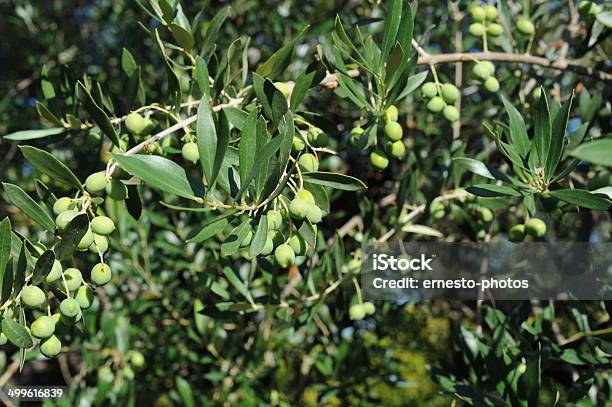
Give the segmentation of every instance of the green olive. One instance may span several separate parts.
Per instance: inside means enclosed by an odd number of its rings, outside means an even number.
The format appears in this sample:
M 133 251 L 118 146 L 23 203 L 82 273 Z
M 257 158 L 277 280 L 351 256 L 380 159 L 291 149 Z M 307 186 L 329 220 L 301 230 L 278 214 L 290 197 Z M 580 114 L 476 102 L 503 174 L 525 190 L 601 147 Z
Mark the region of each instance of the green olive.
M 112 179 L 106 186 L 106 192 L 109 197 L 116 201 L 122 201 L 126 199 L 128 194 L 127 186 L 119 180 Z
M 312 172 L 317 171 L 319 167 L 319 163 L 317 158 L 311 153 L 305 153 L 307 154 L 302 154 L 298 160 L 298 164 L 301 170 L 305 172 Z
M 492 211 L 488 208 L 484 207 L 479 207 L 478 210 L 479 215 L 481 220 L 488 223 L 492 221 L 494 216 Z
M 64 278 L 66 282 L 66 286 L 70 292 L 77 290 L 82 283 L 83 282 L 82 275 L 79 269 L 75 268 L 69 268 L 64 271 Z
M 70 209 L 63 212 L 59 214 L 56 218 L 55 222 L 59 229 L 62 230 L 66 228 L 66 227 L 79 213 L 78 211 Z
M 301 136 L 297 135 L 293 137 L 292 144 L 292 151 L 297 153 L 305 149 L 305 142 Z
M 503 34 L 503 27 L 499 24 L 495 23 L 491 23 L 487 28 L 487 34 L 491 36 L 492 37 L 497 37 Z
M 472 20 L 476 22 L 482 22 L 484 21 L 486 17 L 486 13 L 483 7 L 477 6 L 475 6 L 470 9 L 471 17 L 472 15 Z
M 115 229 L 115 225 L 113 221 L 109 217 L 103 216 L 97 216 L 92 219 L 91 223 L 91 227 L 94 233 L 101 235 L 108 235 L 112 233 Z
M 444 116 L 448 121 L 453 122 L 458 121 L 460 117 L 460 113 L 454 106 L 448 105 L 444 107 L 443 114 Z
M 428 110 L 432 112 L 437 113 L 442 111 L 446 105 L 442 97 L 438 96 L 435 96 L 428 102 L 426 106 Z
M 379 149 L 374 151 L 370 154 L 370 161 L 373 167 L 379 170 L 383 170 L 388 167 L 389 162 L 388 158 L 386 155 L 382 150 Z
M 512 227 L 508 232 L 508 237 L 510 241 L 515 242 L 520 242 L 524 240 L 525 234 L 525 226 L 522 224 L 517 224 Z
M 401 139 L 403 135 L 403 130 L 400 124 L 394 121 L 388 121 L 384 127 L 384 132 L 387 138 L 392 141 L 397 141 Z
M 485 31 L 485 26 L 481 23 L 472 23 L 468 28 L 469 33 L 474 36 L 479 37 L 483 35 Z
M 350 306 L 349 311 L 349 316 L 351 320 L 362 320 L 366 315 L 366 310 L 363 305 L 364 304 L 354 304 Z
M 58 199 L 57 199 L 53 206 L 53 211 L 55 215 L 58 215 L 70 209 L 74 209 L 76 207 L 75 202 L 76 201 L 71 198 L 67 197 L 62 197 Z
M 280 212 L 275 210 L 268 210 L 267 215 L 268 229 L 278 229 L 281 227 L 282 223 L 282 216 Z
M 399 141 L 392 142 L 388 142 L 386 146 L 386 149 L 387 153 L 397 158 L 403 158 L 405 154 L 406 150 L 405 145 L 403 141 L 399 140 Z
M 320 208 L 314 204 L 309 204 L 309 206 L 306 217 L 312 224 L 321 222 L 322 218 L 322 212 Z
M 525 224 L 525 232 L 530 235 L 536 238 L 543 238 L 546 233 L 547 228 L 545 222 L 540 219 L 536 218 L 530 218 Z
M 46 338 L 50 336 L 54 333 L 55 329 L 55 323 L 52 317 L 48 316 L 40 316 L 32 323 L 30 328 L 32 335 L 36 337 L 41 339 Z
M 421 90 L 422 93 L 424 97 L 429 98 L 427 99 L 432 98 L 438 94 L 438 88 L 434 82 L 427 82 L 422 85 Z
M 455 102 L 460 96 L 460 92 L 458 88 L 454 85 L 449 83 L 446 83 L 442 85 L 441 90 L 441 95 L 445 102 L 451 104 Z
M 498 13 L 496 8 L 494 5 L 490 4 L 489 4 L 485 6 L 484 5 L 484 10 L 486 17 L 487 20 L 491 21 L 497 18 Z
M 60 311 L 63 316 L 70 318 L 76 317 L 80 313 L 81 309 L 78 301 L 72 298 L 65 298 L 60 304 Z
M 106 188 L 107 182 L 106 173 L 103 171 L 97 172 L 90 175 L 86 178 L 85 185 L 86 190 L 91 193 L 97 193 L 101 192 Z
M 86 309 L 90 308 L 93 302 L 94 296 L 93 290 L 87 286 L 81 285 L 77 290 L 74 297 L 78 303 L 81 309 Z
M 40 288 L 36 286 L 28 285 L 22 289 L 21 296 L 21 301 L 24 306 L 31 308 L 38 308 L 44 304 L 46 300 L 46 296 L 44 292 Z
M 297 235 L 292 235 L 287 242 L 288 245 L 292 248 L 296 255 L 304 255 L 306 252 L 308 247 L 306 242 L 305 241 L 301 236 Z
M 127 130 L 133 134 L 141 134 L 144 130 L 146 128 L 147 124 L 144 118 L 140 114 L 133 112 L 126 116 L 125 123 Z
M 294 198 L 289 205 L 289 211 L 291 216 L 296 219 L 304 219 L 307 215 L 309 207 L 309 203 L 300 198 Z
M 183 158 L 187 161 L 194 163 L 198 162 L 199 158 L 200 158 L 199 151 L 197 144 L 193 142 L 189 142 L 184 144 L 181 151 L 182 155 Z
M 88 249 L 90 245 L 94 242 L 94 235 L 91 229 L 92 228 L 88 228 L 85 234 L 81 239 L 77 246 L 78 251 L 79 250 L 84 250 Z
M 373 315 L 375 312 L 375 305 L 371 302 L 368 301 L 368 302 L 363 303 L 363 307 L 366 314 L 369 315 Z
M 293 87 L 289 84 L 285 82 L 275 82 L 274 84 L 277 89 L 281 92 L 286 99 L 289 99 L 291 95 Z
M 57 336 L 53 335 L 40 343 L 40 350 L 43 355 L 49 358 L 55 357 L 60 353 L 61 349 L 61 342 Z
M 493 77 L 489 77 L 484 83 L 485 88 L 490 92 L 495 93 L 499 91 L 500 87 L 500 85 L 497 79 Z
M 106 284 L 111 280 L 112 276 L 112 272 L 110 268 L 107 264 L 103 263 L 97 263 L 92 269 L 90 278 L 93 283 L 98 286 L 102 286 Z
M 56 260 L 55 260 L 52 267 L 50 271 L 45 278 L 45 282 L 50 283 L 52 283 L 56 281 L 60 278 L 61 278 L 62 272 L 62 266 L 60 262 Z
M 386 109 L 385 114 L 385 120 L 388 122 L 396 122 L 398 119 L 398 115 L 399 113 L 397 107 L 393 105 L 391 105 Z
M 534 24 L 529 20 L 525 18 L 521 18 L 517 21 L 516 26 L 517 28 L 520 33 L 525 35 L 529 35 L 529 36 L 534 34 L 535 30 Z
M 295 260 L 295 253 L 291 246 L 287 244 L 281 244 L 276 248 L 274 253 L 276 261 L 281 267 L 286 268 L 292 264 Z
M 315 204 L 315 200 L 314 197 L 311 192 L 305 189 L 300 189 L 302 190 L 298 191 L 297 197 L 311 204 Z
M 93 243 L 89 246 L 89 250 L 95 253 L 97 253 L 104 254 L 108 249 L 108 240 L 105 236 L 99 235 L 94 233 L 94 239 Z
M 473 74 L 479 79 L 483 81 L 484 81 L 490 77 L 491 77 L 492 73 L 490 70 L 490 66 L 489 65 L 484 63 L 485 62 L 478 62 L 480 63 L 476 63 L 472 69 Z

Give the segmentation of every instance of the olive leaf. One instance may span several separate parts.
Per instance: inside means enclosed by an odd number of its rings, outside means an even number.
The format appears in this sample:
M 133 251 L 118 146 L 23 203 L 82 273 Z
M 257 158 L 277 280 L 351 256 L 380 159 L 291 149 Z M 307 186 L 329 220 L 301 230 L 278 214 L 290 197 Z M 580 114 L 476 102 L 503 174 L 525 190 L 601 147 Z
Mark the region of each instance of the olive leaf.
M 54 221 L 47 212 L 26 193 L 19 187 L 15 185 L 7 183 L 2 183 L 3 186 L 9 200 L 29 217 L 49 232 L 54 232 L 55 228 L 55 224 Z
M 52 180 L 59 181 L 77 188 L 82 191 L 84 187 L 74 173 L 64 164 L 46 151 L 30 146 L 19 146 L 20 149 L 26 160 L 32 164 L 38 171 L 49 176 Z
M 2 321 L 2 333 L 4 333 L 9 341 L 19 348 L 29 348 L 33 346 L 33 340 L 25 326 L 21 324 L 10 318 L 4 318 Z

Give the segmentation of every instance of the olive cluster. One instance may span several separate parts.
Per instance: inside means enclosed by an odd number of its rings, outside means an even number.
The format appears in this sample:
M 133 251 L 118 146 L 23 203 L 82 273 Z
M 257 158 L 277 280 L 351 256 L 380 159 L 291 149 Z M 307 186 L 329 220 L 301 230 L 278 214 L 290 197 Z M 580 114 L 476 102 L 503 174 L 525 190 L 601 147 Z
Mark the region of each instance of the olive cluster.
M 460 98 L 460 91 L 456 86 L 450 83 L 426 82 L 421 86 L 421 94 L 428 101 L 426 106 L 429 111 L 433 113 L 442 113 L 446 120 L 453 122 L 459 120 L 460 114 L 457 108 L 453 104 Z
M 488 4 L 483 6 L 473 6 L 470 10 L 473 22 L 469 26 L 468 30 L 470 34 L 477 37 L 481 37 L 485 34 L 492 37 L 497 37 L 503 34 L 503 27 L 497 22 L 498 14 L 496 7 L 492 4 Z
M 589 1 L 580 1 L 578 4 L 578 8 L 580 16 L 585 19 L 590 20 L 595 18 L 595 16 L 603 11 L 603 7 L 595 2 Z
M 375 313 L 375 306 L 373 303 L 368 301 L 369 302 L 357 303 L 354 304 L 349 307 L 349 316 L 351 320 L 360 320 L 364 319 L 367 315 L 371 315 Z
M 510 241 L 516 242 L 520 242 L 525 239 L 526 235 L 530 235 L 535 239 L 540 239 L 544 237 L 546 233 L 547 228 L 545 222 L 540 219 L 536 218 L 531 218 L 523 224 L 518 224 L 513 226 L 508 232 L 508 237 Z
M 494 217 L 492 210 L 477 203 L 473 197 L 468 197 L 464 203 L 460 206 L 450 203 L 448 209 L 443 201 L 438 200 L 434 200 L 429 207 L 429 212 L 432 219 L 436 221 L 445 218 L 449 212 L 455 222 L 469 224 L 474 233 L 476 240 L 484 240 L 486 233 L 486 225 L 493 221 Z

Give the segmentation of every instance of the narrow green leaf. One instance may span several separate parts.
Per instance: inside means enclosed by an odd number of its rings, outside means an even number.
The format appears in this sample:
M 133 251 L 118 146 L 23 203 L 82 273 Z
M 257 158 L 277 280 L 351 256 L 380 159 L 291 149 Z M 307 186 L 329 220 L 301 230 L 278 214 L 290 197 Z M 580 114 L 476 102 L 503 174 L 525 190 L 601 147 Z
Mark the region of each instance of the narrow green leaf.
M 546 163 L 545 173 L 549 179 L 553 177 L 563 153 L 563 148 L 566 130 L 573 98 L 573 91 L 572 94 L 559 110 L 555 114 L 552 121 L 551 137 L 551 141 Z
M 221 246 L 221 250 L 224 256 L 228 256 L 232 255 L 237 252 L 248 233 L 251 229 L 250 224 L 250 220 L 243 222 L 232 230 Z
M 496 179 L 491 172 L 487 165 L 480 161 L 473 159 L 465 157 L 461 157 L 457 158 L 453 158 L 453 162 L 459 166 L 476 174 L 490 179 Z
M 68 129 L 61 127 L 56 127 L 54 128 L 43 129 L 37 130 L 28 130 L 11 133 L 3 137 L 3 139 L 8 140 L 19 141 L 37 139 L 60 134 L 64 133 L 68 131 Z
M 267 215 L 260 216 L 258 225 L 255 233 L 252 239 L 249 249 L 249 255 L 253 257 L 258 255 L 262 252 L 266 242 L 267 238 L 268 228 L 268 224 Z
M 26 193 L 19 187 L 15 185 L 7 183 L 2 183 L 3 186 L 10 202 L 11 202 L 29 217 L 45 229 L 51 232 L 55 232 L 55 225 L 54 221 L 47 212 Z
M 14 269 L 14 280 L 13 285 L 14 295 L 20 292 L 23 287 L 25 283 L 28 265 L 27 258 L 29 254 L 27 253 L 26 244 L 27 241 L 23 241 L 25 242 L 21 246 L 20 252 L 17 261 L 16 266 Z
M 39 257 L 35 265 L 32 277 L 32 284 L 37 285 L 43 282 L 51 270 L 55 260 L 55 253 L 51 250 L 47 250 Z
M 518 111 L 506 98 L 502 96 L 502 101 L 508 114 L 510 122 L 509 124 L 510 130 L 510 144 L 513 145 L 521 157 L 526 157 L 530 149 L 530 145 L 524 120 L 520 113 Z
M 324 212 L 330 212 L 330 206 L 329 197 L 325 187 L 316 184 L 312 184 L 306 181 L 304 183 L 304 189 L 308 190 L 313 196 L 315 200 L 315 204 Z
M 491 184 L 481 184 L 477 185 L 471 186 L 465 189 L 472 194 L 483 197 L 488 197 L 511 196 L 521 196 L 522 194 L 518 191 L 512 188 L 506 186 L 502 186 Z
M 579 146 L 569 154 L 582 160 L 588 161 L 589 163 L 603 165 L 612 167 L 612 139 L 602 139 L 583 144 Z
M 182 405 L 188 407 L 194 407 L 195 403 L 193 393 L 191 387 L 187 381 L 181 377 L 176 377 L 176 385 L 178 393 L 181 399 Z
M 132 175 L 139 178 L 147 184 L 162 191 L 189 199 L 193 199 L 203 196 L 204 188 L 202 184 L 188 176 L 183 168 L 177 164 L 163 157 L 155 155 L 147 155 L 139 154 L 134 156 L 118 155 L 113 156 L 122 168 Z
M 256 74 L 274 81 L 279 75 L 285 71 L 291 59 L 291 55 L 296 44 L 303 34 L 308 30 L 309 26 L 307 26 L 287 44 L 277 51 L 264 62 L 257 67 Z
M 51 179 L 62 182 L 75 187 L 83 191 L 83 186 L 74 173 L 64 164 L 58 160 L 52 155 L 45 151 L 31 146 L 21 146 L 19 147 L 26 160 L 29 162 L 39 171 L 44 174 L 48 175 Z
M 209 89 L 210 85 L 209 80 L 209 75 L 208 68 L 206 62 L 199 55 L 196 59 L 196 64 L 195 75 L 200 91 L 204 97 L 209 96 Z
M 594 194 L 586 190 L 574 189 L 563 189 L 559 190 L 550 191 L 550 195 L 560 200 L 568 203 L 574 205 L 589 209 L 605 211 L 610 209 L 612 201 L 610 200 Z
M 298 230 L 299 236 L 303 238 L 310 248 L 316 248 L 316 238 L 317 234 L 312 225 L 308 221 L 304 221 Z
M 235 213 L 233 212 L 214 218 L 210 221 L 206 222 L 201 230 L 195 235 L 187 240 L 188 243 L 200 243 L 216 235 L 226 228 L 229 223 L 227 218 Z
M 429 72 L 428 71 L 424 71 L 417 74 L 410 76 L 407 80 L 406 85 L 402 91 L 395 100 L 401 100 L 413 92 L 420 87 L 427 77 Z
M 244 284 L 240 279 L 229 267 L 225 267 L 222 271 L 232 286 L 238 290 L 249 302 L 253 301 L 252 297 L 250 293 Z M 248 222 L 245 223 L 248 225 Z
M 257 121 L 259 115 L 257 109 L 248 115 L 241 133 L 239 148 L 239 171 L 241 184 L 244 184 L 247 178 L 249 172 L 252 167 L 255 160 L 257 138 Z
M 238 129 L 242 131 L 244 127 L 248 114 L 247 112 L 241 109 L 233 107 L 223 109 L 226 114 L 231 125 Z
M 111 141 L 115 146 L 119 147 L 119 140 L 116 132 L 108 116 L 96 102 L 85 86 L 79 81 L 77 84 L 77 88 L 81 97 L 82 102 L 85 109 L 100 129 Z
M 19 348 L 29 348 L 33 346 L 33 340 L 25 326 L 22 325 L 12 319 L 7 317 L 2 320 L 2 333 L 4 333 L 9 341 Z
M 89 228 L 89 219 L 87 214 L 83 213 L 78 215 L 67 225 L 62 234 L 60 242 L 55 247 L 56 258 L 61 261 L 71 256 L 76 249 L 79 243 Z
M 414 25 L 414 19 L 411 7 L 405 7 L 403 11 L 397 35 L 397 41 L 402 48 L 405 54 L 405 58 L 408 59 L 411 53 Z
M 197 127 L 196 131 L 198 148 L 200 157 L 200 161 L 204 176 L 210 187 L 213 176 L 213 169 L 217 147 L 217 134 L 211 107 L 207 96 L 205 94 L 202 98 L 197 111 Z
M 350 191 L 356 191 L 366 189 L 367 187 L 361 180 L 347 175 L 328 172 L 306 172 L 302 174 L 305 181 L 315 184 L 326 186 L 336 189 Z
M 402 0 L 390 0 L 387 7 L 385 20 L 384 21 L 384 29 L 379 66 L 383 66 L 388 56 L 396 41 L 397 35 L 402 14 Z
M 264 163 L 267 165 L 271 159 L 279 149 L 283 140 L 283 136 L 279 135 L 266 144 L 260 152 L 258 152 L 256 159 L 244 182 L 245 183 L 241 183 L 241 188 L 236 196 L 235 200 L 238 201 L 248 187 L 253 178 L 257 175 L 259 171 L 263 165 L 265 169 Z
M 541 94 L 536 107 L 534 129 L 534 143 L 540 165 L 544 168 L 547 159 L 551 141 L 551 128 L 550 111 L 545 89 L 541 88 Z
M 209 54 L 213 49 L 216 43 L 216 39 L 219 31 L 228 14 L 230 7 L 224 7 L 216 13 L 210 22 L 206 30 L 202 43 L 202 50 L 200 55 L 205 56 Z
M 122 49 L 121 64 L 122 69 L 127 76 L 131 78 L 138 68 L 138 66 L 133 56 L 128 49 L 124 48 Z
M 229 143 L 230 137 L 230 131 L 229 122 L 223 110 L 219 115 L 219 129 L 216 149 L 214 159 L 212 170 L 211 178 L 208 183 L 210 189 L 214 188 L 214 184 L 217 178 L 226 154 Z
M 298 107 L 309 89 L 315 86 L 322 81 L 326 74 L 325 67 L 321 62 L 315 61 L 308 66 L 299 76 L 295 82 L 293 90 L 291 94 L 290 103 L 290 110 L 295 111 Z
M 2 283 L 4 274 L 11 255 L 11 225 L 10 220 L 7 216 L 0 224 L 0 284 Z
M 170 24 L 169 28 L 175 40 L 177 41 L 178 45 L 188 52 L 192 49 L 195 43 L 195 40 L 192 34 L 188 30 L 177 24 L 173 22 Z

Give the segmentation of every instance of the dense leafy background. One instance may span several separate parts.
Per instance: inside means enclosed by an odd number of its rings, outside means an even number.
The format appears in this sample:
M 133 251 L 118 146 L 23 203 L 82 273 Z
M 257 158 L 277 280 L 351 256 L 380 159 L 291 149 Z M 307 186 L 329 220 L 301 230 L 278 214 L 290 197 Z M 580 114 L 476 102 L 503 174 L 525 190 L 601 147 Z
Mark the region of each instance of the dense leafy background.
M 603 406 L 610 397 L 610 344 L 604 336 L 579 334 L 609 328 L 609 316 L 604 303 L 497 303 L 495 309 L 487 305 L 441 301 L 415 305 L 379 303 L 375 315 L 357 323 L 349 319 L 347 309 L 357 299 L 350 278 L 324 298 L 286 308 L 271 307 L 242 314 L 233 309 L 200 313 L 204 304 L 245 300 L 227 276 L 234 273 L 247 280 L 255 265 L 240 258 L 220 258 L 218 241 L 189 245 L 183 242 L 204 222 L 201 213 L 174 211 L 159 204 L 166 197 L 152 189 L 143 188 L 143 217 L 134 221 L 122 204 L 107 203 L 106 209 L 118 223 L 109 263 L 117 273 L 111 285 L 102 290 L 97 306 L 86 314 L 85 332 L 72 338 L 69 351 L 55 360 L 43 360 L 33 352 L 23 371 L 9 376 L 14 384 L 68 384 L 74 404 L 105 403 L 105 397 L 119 404 L 198 405 L 203 402 L 286 405 L 449 405 L 455 394 L 469 400 L 498 400 L 513 392 L 551 406 L 558 394 L 563 402 Z M 369 184 L 367 192 L 334 192 L 331 212 L 320 229 L 332 250 L 320 242 L 320 265 L 303 273 L 311 287 L 302 282 L 295 288 L 301 292 L 320 292 L 333 283 L 363 241 L 384 236 L 399 219 L 391 194 L 406 191 L 406 201 L 417 206 L 473 181 L 468 174 L 452 164 L 452 157 L 469 156 L 500 166 L 503 162 L 481 122 L 507 121 L 500 94 L 511 100 L 532 124 L 535 101 L 531 91 L 541 83 L 554 100 L 565 100 L 574 88 L 576 101 L 570 115 L 570 133 L 588 121 L 588 138 L 598 138 L 610 133 L 610 82 L 565 71 L 547 70 L 525 64 L 498 64 L 496 74 L 503 86 L 498 94 L 490 94 L 474 83 L 469 64 L 436 66 L 442 81 L 459 82 L 463 91 L 460 127 L 427 112 L 418 91 L 399 103 L 401 121 L 408 136 L 409 156 L 383 173 L 372 171 L 366 156 L 346 143 L 347 133 L 362 113 L 340 93 L 320 88 L 310 92 L 304 106 L 323 115 L 317 123 L 330 134 L 341 156 L 322 164 L 327 168 L 349 173 Z M 157 45 L 139 30 L 139 22 L 150 28 L 157 25 L 136 2 L 0 1 L 0 60 L 5 61 L 0 71 L 0 134 L 41 127 L 34 104 L 42 99 L 45 80 L 57 84 L 65 75 L 94 77 L 119 107 L 126 83 L 121 70 L 121 49 L 126 47 L 141 65 L 148 101 L 169 101 L 167 83 Z M 329 49 L 336 13 L 347 23 L 362 22 L 364 31 L 381 29 L 366 19 L 384 17 L 384 7 L 364 1 L 244 1 L 235 1 L 217 40 L 217 49 L 225 50 L 237 36 L 251 36 L 250 64 L 255 67 L 309 24 L 310 29 L 299 43 L 294 60 L 281 78 L 293 81 L 312 59 L 318 43 Z M 553 58 L 563 52 L 568 59 L 583 58 L 585 65 L 606 70 L 609 64 L 609 27 L 591 47 L 592 21 L 581 19 L 562 2 L 501 2 L 510 5 L 510 17 L 528 13 L 536 23 L 537 37 L 531 52 Z M 432 54 L 475 50 L 482 45 L 467 34 L 467 4 L 421 1 L 415 24 L 415 39 Z M 549 240 L 610 241 L 610 218 L 607 212 L 546 209 L 546 200 L 538 214 L 549 224 Z M 83 131 L 30 142 L 49 151 L 70 166 L 81 179 L 103 168 L 108 146 Z M 446 218 L 437 221 L 424 212 L 415 221 L 439 230 L 446 240 L 477 240 L 476 216 L 461 200 L 451 200 Z M 2 181 L 17 184 L 32 193 L 38 173 L 24 160 L 15 143 L 0 143 L 0 172 Z M 503 234 L 524 215 L 505 202 L 481 200 L 477 203 L 495 210 L 496 220 L 487 226 L 487 239 L 504 238 Z M 583 163 L 570 181 L 589 190 L 611 185 L 610 167 Z M 274 278 L 282 288 L 289 277 L 263 261 L 250 288 L 260 295 L 268 289 L 266 278 Z M 34 224 L 4 199 L 0 203 L 0 217 L 9 216 L 17 231 L 35 235 Z M 184 2 L 185 15 L 207 21 L 227 2 Z M 130 374 L 124 355 L 135 348 L 146 356 L 146 365 Z M 354 228 L 340 241 L 333 233 L 354 216 L 360 216 L 364 228 Z M 10 371 L 16 348 L 8 347 L 0 353 L 2 368 Z M 508 374 L 511 390 L 498 387 L 501 373 Z M 393 238 L 431 239 L 418 234 L 401 233 Z M 524 363 L 528 371 L 513 383 L 513 376 Z M 100 373 L 102 366 L 111 366 L 112 378 Z M 519 40 L 517 53 L 528 45 Z

